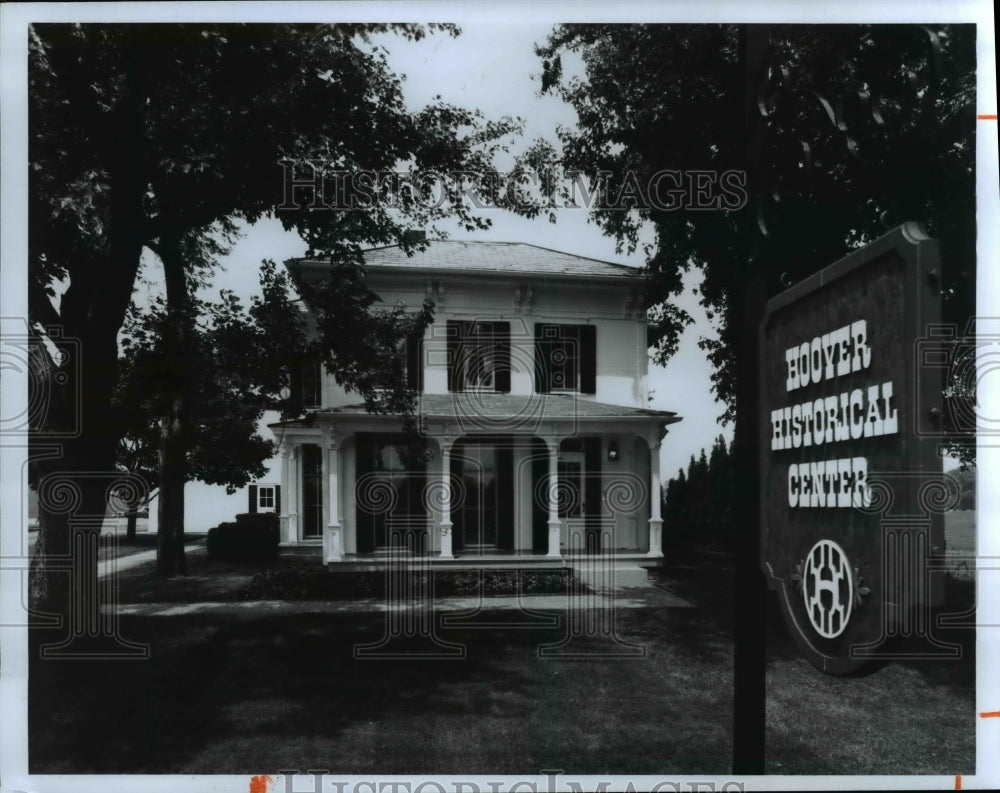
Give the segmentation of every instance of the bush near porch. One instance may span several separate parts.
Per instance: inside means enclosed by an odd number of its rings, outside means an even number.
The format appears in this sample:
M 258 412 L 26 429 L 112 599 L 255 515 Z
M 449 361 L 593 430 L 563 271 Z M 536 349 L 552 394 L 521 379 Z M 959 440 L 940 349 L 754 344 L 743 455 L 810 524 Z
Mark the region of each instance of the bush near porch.
M 210 559 L 218 561 L 237 561 L 260 562 L 272 561 L 277 558 L 280 539 L 279 517 L 274 513 L 243 513 L 236 516 L 236 522 L 224 522 L 209 530 L 207 537 L 207 549 Z
M 563 568 L 548 570 L 518 570 L 438 571 L 396 577 L 396 587 L 406 585 L 407 592 L 394 592 L 396 597 L 423 599 L 446 596 L 514 596 L 518 594 L 564 594 L 585 592 L 587 588 L 574 578 L 571 570 Z M 314 565 L 297 565 L 261 571 L 246 586 L 242 595 L 248 600 L 332 600 L 386 597 L 387 577 L 386 572 L 329 572 L 326 567 Z

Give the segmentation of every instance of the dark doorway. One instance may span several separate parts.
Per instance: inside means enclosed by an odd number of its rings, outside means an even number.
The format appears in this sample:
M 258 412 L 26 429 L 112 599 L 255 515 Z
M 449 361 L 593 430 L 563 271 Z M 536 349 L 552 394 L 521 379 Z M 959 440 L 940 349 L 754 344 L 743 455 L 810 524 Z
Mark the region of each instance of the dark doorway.
M 470 553 L 487 553 L 499 550 L 512 550 L 514 534 L 513 517 L 513 450 L 510 440 L 478 439 L 456 443 L 451 454 L 452 480 L 461 490 L 452 494 L 453 548 Z

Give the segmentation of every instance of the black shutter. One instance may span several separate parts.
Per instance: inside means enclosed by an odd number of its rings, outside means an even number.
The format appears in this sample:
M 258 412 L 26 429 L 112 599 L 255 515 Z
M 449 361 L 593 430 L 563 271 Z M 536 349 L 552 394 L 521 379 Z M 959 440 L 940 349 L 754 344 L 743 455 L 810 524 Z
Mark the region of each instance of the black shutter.
M 248 512 L 251 514 L 257 514 L 257 485 L 250 485 L 248 488 Z
M 580 392 L 584 394 L 596 394 L 596 327 L 592 325 L 579 326 L 579 350 Z
M 406 368 L 407 386 L 420 394 L 423 390 L 423 376 L 422 357 L 423 333 L 421 331 L 409 334 L 406 341 Z
M 275 513 L 279 515 L 281 514 L 281 503 L 280 499 L 281 493 L 281 486 L 277 484 L 274 488 L 274 505 Z
M 459 358 L 461 354 L 461 336 L 464 323 L 454 320 L 448 320 L 446 327 L 447 358 L 448 380 L 448 391 L 453 392 L 460 391 L 464 378 Z
M 492 332 L 495 348 L 495 370 L 494 375 L 495 391 L 499 393 L 509 393 L 511 389 L 511 360 L 510 337 L 510 323 L 506 321 L 493 322 Z
M 601 479 L 602 447 L 601 438 L 597 437 L 584 438 L 585 466 L 585 486 L 584 486 L 586 552 L 595 553 L 600 550 L 602 505 L 602 483 Z
M 536 322 L 535 327 L 535 393 L 549 393 L 551 389 L 550 369 L 550 351 L 551 347 L 550 340 L 547 330 L 550 326 Z

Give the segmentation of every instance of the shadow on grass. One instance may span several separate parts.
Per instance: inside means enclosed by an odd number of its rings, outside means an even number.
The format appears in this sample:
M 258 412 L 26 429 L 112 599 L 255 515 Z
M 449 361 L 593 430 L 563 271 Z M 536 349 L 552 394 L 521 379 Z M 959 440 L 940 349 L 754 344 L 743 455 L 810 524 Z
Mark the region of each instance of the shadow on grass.
M 384 634 L 384 620 L 360 615 L 218 616 L 190 615 L 155 619 L 122 618 L 123 634 L 150 642 L 153 656 L 147 661 L 74 662 L 33 660 L 31 672 L 30 764 L 32 773 L 232 773 L 327 768 L 343 773 L 538 773 L 541 768 L 561 768 L 578 773 L 722 773 L 728 769 L 728 718 L 724 706 L 704 709 L 714 691 L 723 703 L 728 697 L 724 666 L 694 674 L 662 642 L 643 658 L 617 662 L 594 658 L 571 661 L 538 658 L 537 646 L 560 639 L 559 629 L 449 630 L 442 638 L 467 646 L 464 658 L 452 660 L 408 658 L 358 661 L 352 652 L 356 643 L 376 643 Z M 410 641 L 412 651 L 427 645 Z
M 730 766 L 732 707 L 732 567 L 723 559 L 682 560 L 652 573 L 658 585 L 691 601 L 696 607 L 624 609 L 616 611 L 615 633 L 622 642 L 645 649 L 638 659 L 542 659 L 537 650 L 564 637 L 563 626 L 519 628 L 502 624 L 524 616 L 516 612 L 485 612 L 477 627 L 439 629 L 441 639 L 467 648 L 461 659 L 355 659 L 356 644 L 376 644 L 386 633 L 386 616 L 369 613 L 302 614 L 287 606 L 277 615 L 256 607 L 225 613 L 121 617 L 122 635 L 151 645 L 149 661 L 46 662 L 31 654 L 29 762 L 33 773 L 259 773 L 326 768 L 338 773 L 535 773 L 550 767 L 572 773 L 725 774 Z M 799 656 L 771 598 L 767 618 L 769 663 L 768 743 L 771 773 L 966 773 L 974 760 L 974 701 L 970 668 L 944 663 L 898 663 L 869 678 L 846 681 L 821 674 Z M 194 553 L 188 579 L 154 580 L 140 569 L 121 574 L 124 602 L 234 600 L 260 567 L 211 563 Z M 600 652 L 616 649 L 609 636 L 588 636 L 579 645 Z M 409 641 L 410 651 L 427 646 Z

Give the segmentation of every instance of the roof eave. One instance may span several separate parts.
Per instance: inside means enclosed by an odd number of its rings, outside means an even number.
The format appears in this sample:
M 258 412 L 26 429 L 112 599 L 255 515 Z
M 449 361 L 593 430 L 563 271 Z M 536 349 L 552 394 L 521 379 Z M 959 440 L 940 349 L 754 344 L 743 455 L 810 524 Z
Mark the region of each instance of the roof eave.
M 390 274 L 408 274 L 429 277 L 444 275 L 481 278 L 497 278 L 514 280 L 528 277 L 546 279 L 568 280 L 613 281 L 628 283 L 645 280 L 645 271 L 635 267 L 635 273 L 627 272 L 611 274 L 567 272 L 554 272 L 527 270 L 487 270 L 453 267 L 426 267 L 418 265 L 378 265 L 366 264 L 365 268 L 371 274 L 383 273 Z M 284 261 L 287 268 L 295 267 L 302 271 L 320 272 L 331 267 L 330 262 L 305 259 L 289 259 Z

